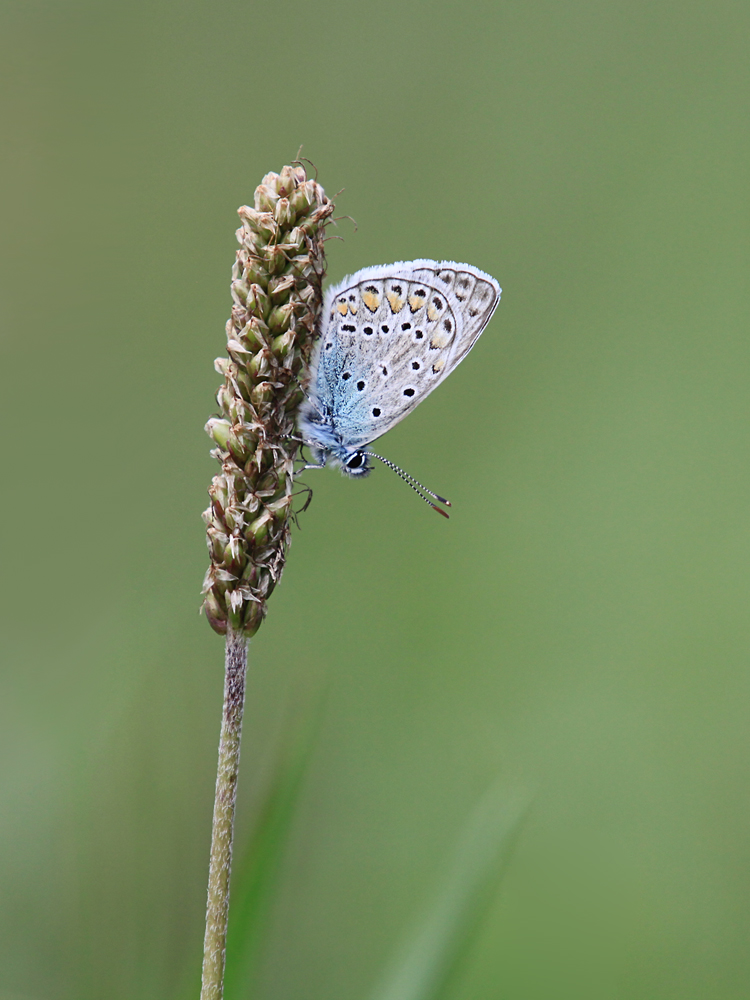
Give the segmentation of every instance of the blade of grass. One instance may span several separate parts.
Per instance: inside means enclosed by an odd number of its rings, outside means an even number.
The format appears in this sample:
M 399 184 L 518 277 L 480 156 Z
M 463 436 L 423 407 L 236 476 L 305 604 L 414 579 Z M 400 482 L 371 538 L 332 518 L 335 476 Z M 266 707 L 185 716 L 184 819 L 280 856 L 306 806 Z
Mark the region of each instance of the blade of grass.
M 382 979 L 371 996 L 371 1000 L 444 1000 L 454 975 L 470 951 L 489 907 L 495 897 L 513 845 L 530 803 L 529 798 L 510 797 L 494 787 L 480 801 L 466 825 L 444 879 L 424 913 L 387 969 Z
M 323 715 L 323 699 L 304 725 L 288 735 L 272 778 L 269 782 L 249 839 L 238 855 L 235 865 L 236 874 L 233 886 L 232 920 L 228 936 L 225 987 L 226 1000 L 245 1000 L 252 995 L 270 908 L 275 897 L 283 855 L 296 812 L 300 793 L 313 753 Z

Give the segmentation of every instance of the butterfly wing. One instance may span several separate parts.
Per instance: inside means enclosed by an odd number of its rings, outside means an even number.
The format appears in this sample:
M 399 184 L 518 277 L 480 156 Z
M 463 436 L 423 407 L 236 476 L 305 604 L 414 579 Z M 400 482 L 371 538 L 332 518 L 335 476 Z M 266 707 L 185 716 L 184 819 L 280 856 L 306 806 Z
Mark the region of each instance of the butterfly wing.
M 470 265 L 423 260 L 363 269 L 328 291 L 324 308 L 324 325 L 313 362 L 311 391 L 317 405 L 330 414 L 332 423 L 347 451 L 363 448 L 394 426 L 416 407 L 464 358 L 487 325 L 499 301 L 501 289 L 493 278 Z

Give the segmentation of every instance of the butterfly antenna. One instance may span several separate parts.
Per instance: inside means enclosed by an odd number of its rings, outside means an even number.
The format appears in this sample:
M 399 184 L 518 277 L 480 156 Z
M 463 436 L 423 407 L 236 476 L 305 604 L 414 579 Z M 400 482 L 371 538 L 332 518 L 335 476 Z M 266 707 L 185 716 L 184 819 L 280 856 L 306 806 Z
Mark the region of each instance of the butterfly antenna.
M 433 492 L 425 487 L 417 480 L 391 461 L 380 455 L 369 451 L 363 452 L 366 456 L 376 458 L 393 471 L 404 481 L 431 507 L 446 518 L 450 516 L 443 510 L 431 502 L 421 491 L 427 494 L 446 506 L 451 507 L 451 503 L 446 499 Z

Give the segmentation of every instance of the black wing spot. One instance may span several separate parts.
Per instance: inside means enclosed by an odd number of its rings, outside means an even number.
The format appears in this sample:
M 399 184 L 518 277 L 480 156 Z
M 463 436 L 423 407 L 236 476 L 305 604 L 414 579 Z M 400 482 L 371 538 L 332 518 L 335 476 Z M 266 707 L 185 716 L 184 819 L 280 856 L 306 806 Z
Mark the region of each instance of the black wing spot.
M 382 372 L 384 376 L 387 376 L 388 375 L 388 371 L 386 367 L 384 366 L 382 366 Z
M 387 333 L 389 332 L 389 328 L 387 325 L 383 325 L 382 324 L 381 329 L 383 333 Z
M 354 325 L 346 324 L 342 324 L 342 329 L 343 331 L 351 333 L 356 332 L 356 328 Z
M 373 334 L 373 328 L 369 326 L 365 326 L 363 331 L 365 335 L 369 336 Z
M 439 298 L 435 297 L 433 300 L 433 305 L 434 305 L 436 309 L 440 310 L 443 308 L 443 304 L 441 300 Z
M 450 284 L 451 278 L 450 272 L 443 272 L 440 276 L 441 280 L 446 284 Z
M 344 372 L 342 375 L 342 379 L 344 380 L 348 380 L 351 376 L 352 375 L 348 372 Z
M 452 330 L 452 324 L 450 319 L 445 319 L 443 323 L 444 328 L 449 334 Z
M 354 302 L 356 300 L 356 296 L 354 294 L 350 294 L 349 296 L 349 300 L 350 302 Z
M 417 329 L 415 333 L 416 339 L 422 339 L 424 335 L 422 331 Z
M 332 341 L 328 341 L 325 346 L 326 351 L 327 350 L 330 350 L 333 346 L 333 345 Z
M 403 323 L 401 327 L 404 331 L 411 329 L 411 324 L 407 322 L 408 323 Z
M 365 387 L 365 382 L 361 380 L 357 382 L 357 388 L 359 391 L 363 391 Z
M 398 285 L 393 285 L 391 290 L 396 294 L 400 296 L 401 296 L 402 292 L 402 286 Z
M 458 280 L 458 285 L 463 288 L 467 288 L 469 284 L 469 279 L 465 277 L 463 277 Z
M 377 294 L 378 290 L 375 286 L 371 285 L 365 287 L 365 291 L 373 294 Z
M 415 290 L 414 295 L 421 298 L 425 298 L 427 294 L 425 290 L 423 289 L 419 289 Z
M 478 310 L 474 309 L 470 309 L 469 311 L 469 315 L 473 317 L 474 317 L 478 314 Z
M 467 296 L 456 293 L 456 299 L 460 302 L 464 302 L 466 297 Z
M 413 361 L 411 365 L 412 369 L 415 370 L 419 370 L 421 366 L 419 362 L 417 361 Z
M 406 388 L 403 392 L 404 396 L 411 397 L 415 395 L 415 389 L 411 388 Z
M 376 417 L 380 416 L 381 412 L 381 410 L 377 407 L 372 409 L 372 414 L 375 418 Z

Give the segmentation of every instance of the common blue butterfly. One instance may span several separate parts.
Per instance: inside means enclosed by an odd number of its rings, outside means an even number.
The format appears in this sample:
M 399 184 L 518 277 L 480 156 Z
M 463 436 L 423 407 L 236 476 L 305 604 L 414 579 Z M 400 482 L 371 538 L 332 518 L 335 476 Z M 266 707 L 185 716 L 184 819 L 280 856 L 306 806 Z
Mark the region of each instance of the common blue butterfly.
M 326 290 L 318 338 L 309 366 L 305 400 L 301 403 L 298 422 L 301 434 L 319 466 L 330 462 L 351 477 L 366 476 L 371 469 L 367 458 L 377 457 L 409 480 L 414 479 L 387 460 L 367 450 L 369 445 L 409 414 L 467 355 L 489 322 L 499 302 L 501 289 L 493 277 L 468 264 L 418 260 L 364 268 Z

